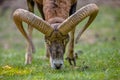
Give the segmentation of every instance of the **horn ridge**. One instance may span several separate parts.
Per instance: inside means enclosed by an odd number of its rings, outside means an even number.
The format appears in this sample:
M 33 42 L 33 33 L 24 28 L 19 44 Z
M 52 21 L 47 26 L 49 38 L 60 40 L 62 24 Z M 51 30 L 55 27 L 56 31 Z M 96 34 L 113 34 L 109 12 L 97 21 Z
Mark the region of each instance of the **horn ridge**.
M 98 12 L 98 8 L 96 4 L 89 4 L 83 7 L 77 11 L 72 15 L 65 20 L 59 27 L 59 31 L 64 35 L 68 34 L 68 32 L 69 32 L 76 27 L 76 25 L 82 21 L 84 19 L 89 16 L 90 16 L 90 21 L 88 21 L 86 26 L 84 28 L 86 29 L 92 22 L 96 16 Z
M 28 24 L 32 26 L 30 27 L 33 27 L 37 29 L 37 30 L 41 32 L 47 36 L 49 36 L 49 35 L 53 30 L 53 28 L 49 25 L 51 24 L 49 24 L 41 18 L 30 12 L 26 10 L 22 9 L 18 9 L 13 13 L 13 17 L 14 21 L 18 28 L 21 32 L 24 36 L 24 32 L 25 33 L 22 23 L 22 22 L 26 22 Z

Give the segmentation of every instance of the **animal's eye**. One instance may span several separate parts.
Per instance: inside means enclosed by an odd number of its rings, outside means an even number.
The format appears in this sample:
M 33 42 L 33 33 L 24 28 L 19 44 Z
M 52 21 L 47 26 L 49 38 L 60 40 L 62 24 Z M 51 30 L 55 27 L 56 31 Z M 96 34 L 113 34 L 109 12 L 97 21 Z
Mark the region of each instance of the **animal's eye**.
M 49 45 L 51 45 L 51 42 L 48 40 L 46 40 L 46 43 Z
M 68 43 L 69 39 L 65 39 L 64 41 L 64 45 L 66 45 Z

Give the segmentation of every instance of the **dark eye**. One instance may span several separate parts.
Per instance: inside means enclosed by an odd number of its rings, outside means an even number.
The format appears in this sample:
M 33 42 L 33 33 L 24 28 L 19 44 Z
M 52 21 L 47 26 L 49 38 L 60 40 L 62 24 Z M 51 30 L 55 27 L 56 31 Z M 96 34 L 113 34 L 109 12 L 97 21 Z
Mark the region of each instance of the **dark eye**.
M 65 39 L 64 41 L 64 45 L 66 45 L 68 43 L 69 39 Z
M 47 40 L 46 43 L 49 45 L 51 45 L 51 42 Z

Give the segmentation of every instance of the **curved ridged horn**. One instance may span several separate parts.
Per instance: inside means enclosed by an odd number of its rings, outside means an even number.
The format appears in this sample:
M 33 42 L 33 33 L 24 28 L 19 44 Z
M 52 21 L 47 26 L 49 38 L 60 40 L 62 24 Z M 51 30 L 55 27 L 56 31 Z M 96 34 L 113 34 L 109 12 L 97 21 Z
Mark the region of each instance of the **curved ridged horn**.
M 61 35 L 65 35 L 68 34 L 71 30 L 75 28 L 78 23 L 79 23 L 84 19 L 89 16 L 90 16 L 90 17 L 87 23 L 83 28 L 81 34 L 83 33 L 86 28 L 90 25 L 95 18 L 97 14 L 99 9 L 98 8 L 96 5 L 97 4 L 88 4 L 88 5 L 83 7 L 77 11 L 72 15 L 69 17 L 60 25 L 59 26 L 58 30 L 63 34 Z
M 22 22 L 26 22 L 29 26 L 30 24 L 32 28 L 33 27 L 37 29 L 37 30 L 41 32 L 47 36 L 48 36 L 52 33 L 50 32 L 53 32 L 53 28 L 49 25 L 51 24 L 49 24 L 45 21 L 39 17 L 28 11 L 23 9 L 17 9 L 13 14 L 14 21 L 20 31 L 29 42 L 29 38 L 23 27 Z

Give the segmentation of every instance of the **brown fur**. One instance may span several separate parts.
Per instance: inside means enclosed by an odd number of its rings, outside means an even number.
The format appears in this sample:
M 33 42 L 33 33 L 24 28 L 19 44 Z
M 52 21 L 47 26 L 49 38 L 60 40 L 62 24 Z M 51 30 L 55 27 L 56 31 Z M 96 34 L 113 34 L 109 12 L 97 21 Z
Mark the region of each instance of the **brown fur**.
M 70 0 L 44 0 L 43 3 L 43 10 L 45 17 L 46 22 L 47 21 L 52 18 L 57 17 L 59 17 L 65 19 L 69 16 L 69 13 L 71 4 Z
M 72 4 L 76 2 L 76 0 L 35 0 L 37 4 L 38 2 L 39 5 L 43 5 L 43 11 L 45 18 L 45 20 L 49 22 L 49 19 L 57 17 L 64 19 L 68 18 L 69 16 L 70 9 Z

